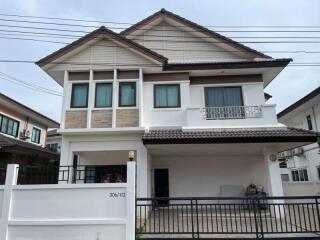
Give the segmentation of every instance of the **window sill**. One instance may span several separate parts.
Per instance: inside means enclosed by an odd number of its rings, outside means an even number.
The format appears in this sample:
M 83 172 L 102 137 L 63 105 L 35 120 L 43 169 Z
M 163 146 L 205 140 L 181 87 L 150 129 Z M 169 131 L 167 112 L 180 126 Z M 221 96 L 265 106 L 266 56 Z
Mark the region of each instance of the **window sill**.
M 154 108 L 151 110 L 155 112 L 160 111 L 182 111 L 182 108 Z
M 95 111 L 100 110 L 112 110 L 112 107 L 103 107 L 99 108 L 92 108 L 92 112 L 94 109 Z
M 87 108 L 69 108 L 65 110 L 68 111 L 79 111 L 83 110 L 87 111 L 89 109 Z

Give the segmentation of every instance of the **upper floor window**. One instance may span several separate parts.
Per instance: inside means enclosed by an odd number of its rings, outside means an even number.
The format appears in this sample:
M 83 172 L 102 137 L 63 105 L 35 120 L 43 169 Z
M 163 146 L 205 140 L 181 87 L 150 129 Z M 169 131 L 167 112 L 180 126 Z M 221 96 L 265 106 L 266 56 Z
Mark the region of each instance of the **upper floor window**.
M 0 114 L 0 132 L 16 137 L 18 136 L 19 126 L 19 121 L 17 121 L 13 119 L 6 116 Z
M 88 105 L 88 90 L 89 84 L 87 83 L 79 83 L 77 84 L 72 84 L 71 103 L 71 108 L 86 108 Z
M 243 106 L 242 94 L 241 87 L 206 87 L 205 90 L 205 101 L 206 107 L 216 107 L 235 106 Z
M 306 118 L 307 120 L 308 129 L 311 130 L 313 130 L 313 127 L 311 117 L 309 114 Z
M 134 82 L 120 82 L 119 85 L 119 106 L 122 107 L 132 107 L 136 106 L 136 83 Z
M 38 144 L 40 143 L 41 131 L 40 129 L 34 128 L 33 127 L 32 132 L 31 141 Z
M 95 107 L 98 108 L 107 107 L 111 107 L 112 105 L 112 84 L 110 83 L 98 83 L 96 84 L 95 101 Z
M 58 152 L 59 147 L 58 144 L 59 143 L 51 143 L 46 146 L 50 149 L 50 150 L 54 152 Z
M 180 107 L 181 103 L 180 102 L 180 85 L 178 84 L 172 84 L 168 85 L 154 85 L 154 107 L 157 108 L 176 108 Z
M 296 170 L 292 170 L 291 172 L 292 176 L 292 180 L 295 181 L 309 181 L 308 176 L 307 169 L 298 169 Z

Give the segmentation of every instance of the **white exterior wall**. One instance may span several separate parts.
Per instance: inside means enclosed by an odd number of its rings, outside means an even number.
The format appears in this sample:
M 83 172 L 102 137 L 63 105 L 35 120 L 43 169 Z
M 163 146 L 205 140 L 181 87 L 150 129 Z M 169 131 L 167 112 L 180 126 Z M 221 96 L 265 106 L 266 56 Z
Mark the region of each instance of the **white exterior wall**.
M 282 169 L 282 173 L 289 174 L 290 181 L 292 181 L 291 169 L 307 169 L 309 181 L 312 182 L 320 182 L 320 177 L 318 174 L 317 168 L 320 167 L 320 149 L 318 143 L 314 143 L 303 147 L 304 153 L 298 156 L 294 156 L 287 159 L 287 169 Z M 290 127 L 302 128 L 303 129 L 308 129 L 308 126 L 306 117 L 309 115 L 311 116 L 313 131 L 320 132 L 320 96 L 318 96 L 308 102 L 301 106 L 279 119 L 279 123 L 280 122 Z M 297 190 L 301 186 L 297 182 Z M 296 183 L 292 183 L 292 187 Z
M 169 168 L 169 193 L 170 197 L 204 197 L 219 196 L 220 186 L 223 185 L 242 185 L 244 190 L 251 183 L 264 186 L 265 190 L 268 192 L 267 174 L 264 157 L 261 152 L 261 155 L 253 156 L 255 155 L 227 156 L 215 156 L 213 153 L 212 156 L 182 157 L 153 157 L 152 162 L 152 168 Z
M 9 165 L 7 173 L 6 185 L 1 187 L 0 194 L 1 205 L 0 206 L 0 234 L 1 240 L 35 240 L 39 239 L 58 240 L 64 239 L 77 240 L 106 240 L 111 238 L 117 240 L 133 240 L 135 237 L 135 223 L 135 162 L 128 162 L 128 168 L 127 183 L 121 183 L 57 185 L 15 185 L 17 177 L 17 165 Z
M 62 142 L 60 165 L 63 166 L 68 166 L 72 165 L 73 158 L 73 154 L 79 154 L 81 165 L 101 165 L 124 164 L 128 159 L 128 151 L 132 150 L 136 152 L 137 174 L 137 196 L 142 197 L 149 197 L 151 192 L 149 181 L 151 172 L 147 169 L 150 169 L 150 160 L 148 157 L 147 150 L 141 140 L 142 134 L 124 135 L 118 134 L 120 135 L 84 135 L 68 137 L 64 136 Z M 96 152 L 106 152 L 107 156 L 104 160 L 100 157 L 95 158 L 89 153 L 94 153 Z
M 19 127 L 17 139 L 21 138 L 20 137 L 20 133 L 25 129 L 30 133 L 29 137 L 31 138 L 26 139 L 26 143 L 27 142 L 35 144 L 39 146 L 45 147 L 46 143 L 46 140 L 47 128 L 32 121 L 32 119 L 28 119 L 30 120 L 27 122 L 26 117 L 21 117 L 16 114 L 8 112 L 9 111 L 3 110 L 1 108 L 0 113 L 1 114 L 8 117 L 13 119 L 19 122 Z M 33 127 L 34 127 L 41 130 L 41 132 L 40 143 L 38 144 L 31 141 Z M 4 134 L 4 135 L 10 137 L 14 137 L 9 135 Z

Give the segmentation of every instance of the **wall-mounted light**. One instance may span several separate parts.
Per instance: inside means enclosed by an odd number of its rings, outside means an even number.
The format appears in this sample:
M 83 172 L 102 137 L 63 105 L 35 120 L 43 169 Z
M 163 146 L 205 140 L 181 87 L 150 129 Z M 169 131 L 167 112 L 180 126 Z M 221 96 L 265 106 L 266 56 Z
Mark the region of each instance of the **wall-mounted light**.
M 135 157 L 135 151 L 129 151 L 128 154 L 129 161 L 133 161 L 133 160 Z

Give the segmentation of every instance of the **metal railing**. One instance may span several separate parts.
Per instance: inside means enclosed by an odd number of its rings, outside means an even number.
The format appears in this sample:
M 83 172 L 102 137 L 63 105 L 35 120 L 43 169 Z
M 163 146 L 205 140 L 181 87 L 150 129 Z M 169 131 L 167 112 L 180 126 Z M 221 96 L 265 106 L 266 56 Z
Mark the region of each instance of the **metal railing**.
M 214 120 L 231 119 L 235 119 L 254 118 L 258 118 L 262 117 L 262 110 L 260 106 L 226 106 L 224 107 L 208 107 L 202 108 L 200 109 L 201 113 L 203 119 L 208 120 Z
M 312 236 L 320 238 L 320 226 L 319 203 L 320 197 L 270 197 L 224 198 L 217 197 L 207 198 L 140 198 L 136 199 L 136 235 L 142 238 L 164 238 L 168 237 L 173 238 L 177 237 L 190 238 L 209 238 L 218 237 L 226 238 L 239 235 L 243 238 L 248 237 L 264 238 L 267 236 L 289 236 L 297 237 L 298 234 L 302 235 L 304 239 Z
M 117 166 L 91 165 L 78 165 L 77 167 L 69 166 L 20 166 L 18 169 L 18 185 L 41 184 L 57 184 L 61 182 L 70 183 L 103 183 L 126 182 L 126 166 Z M 1 174 L 1 168 L 0 171 Z

